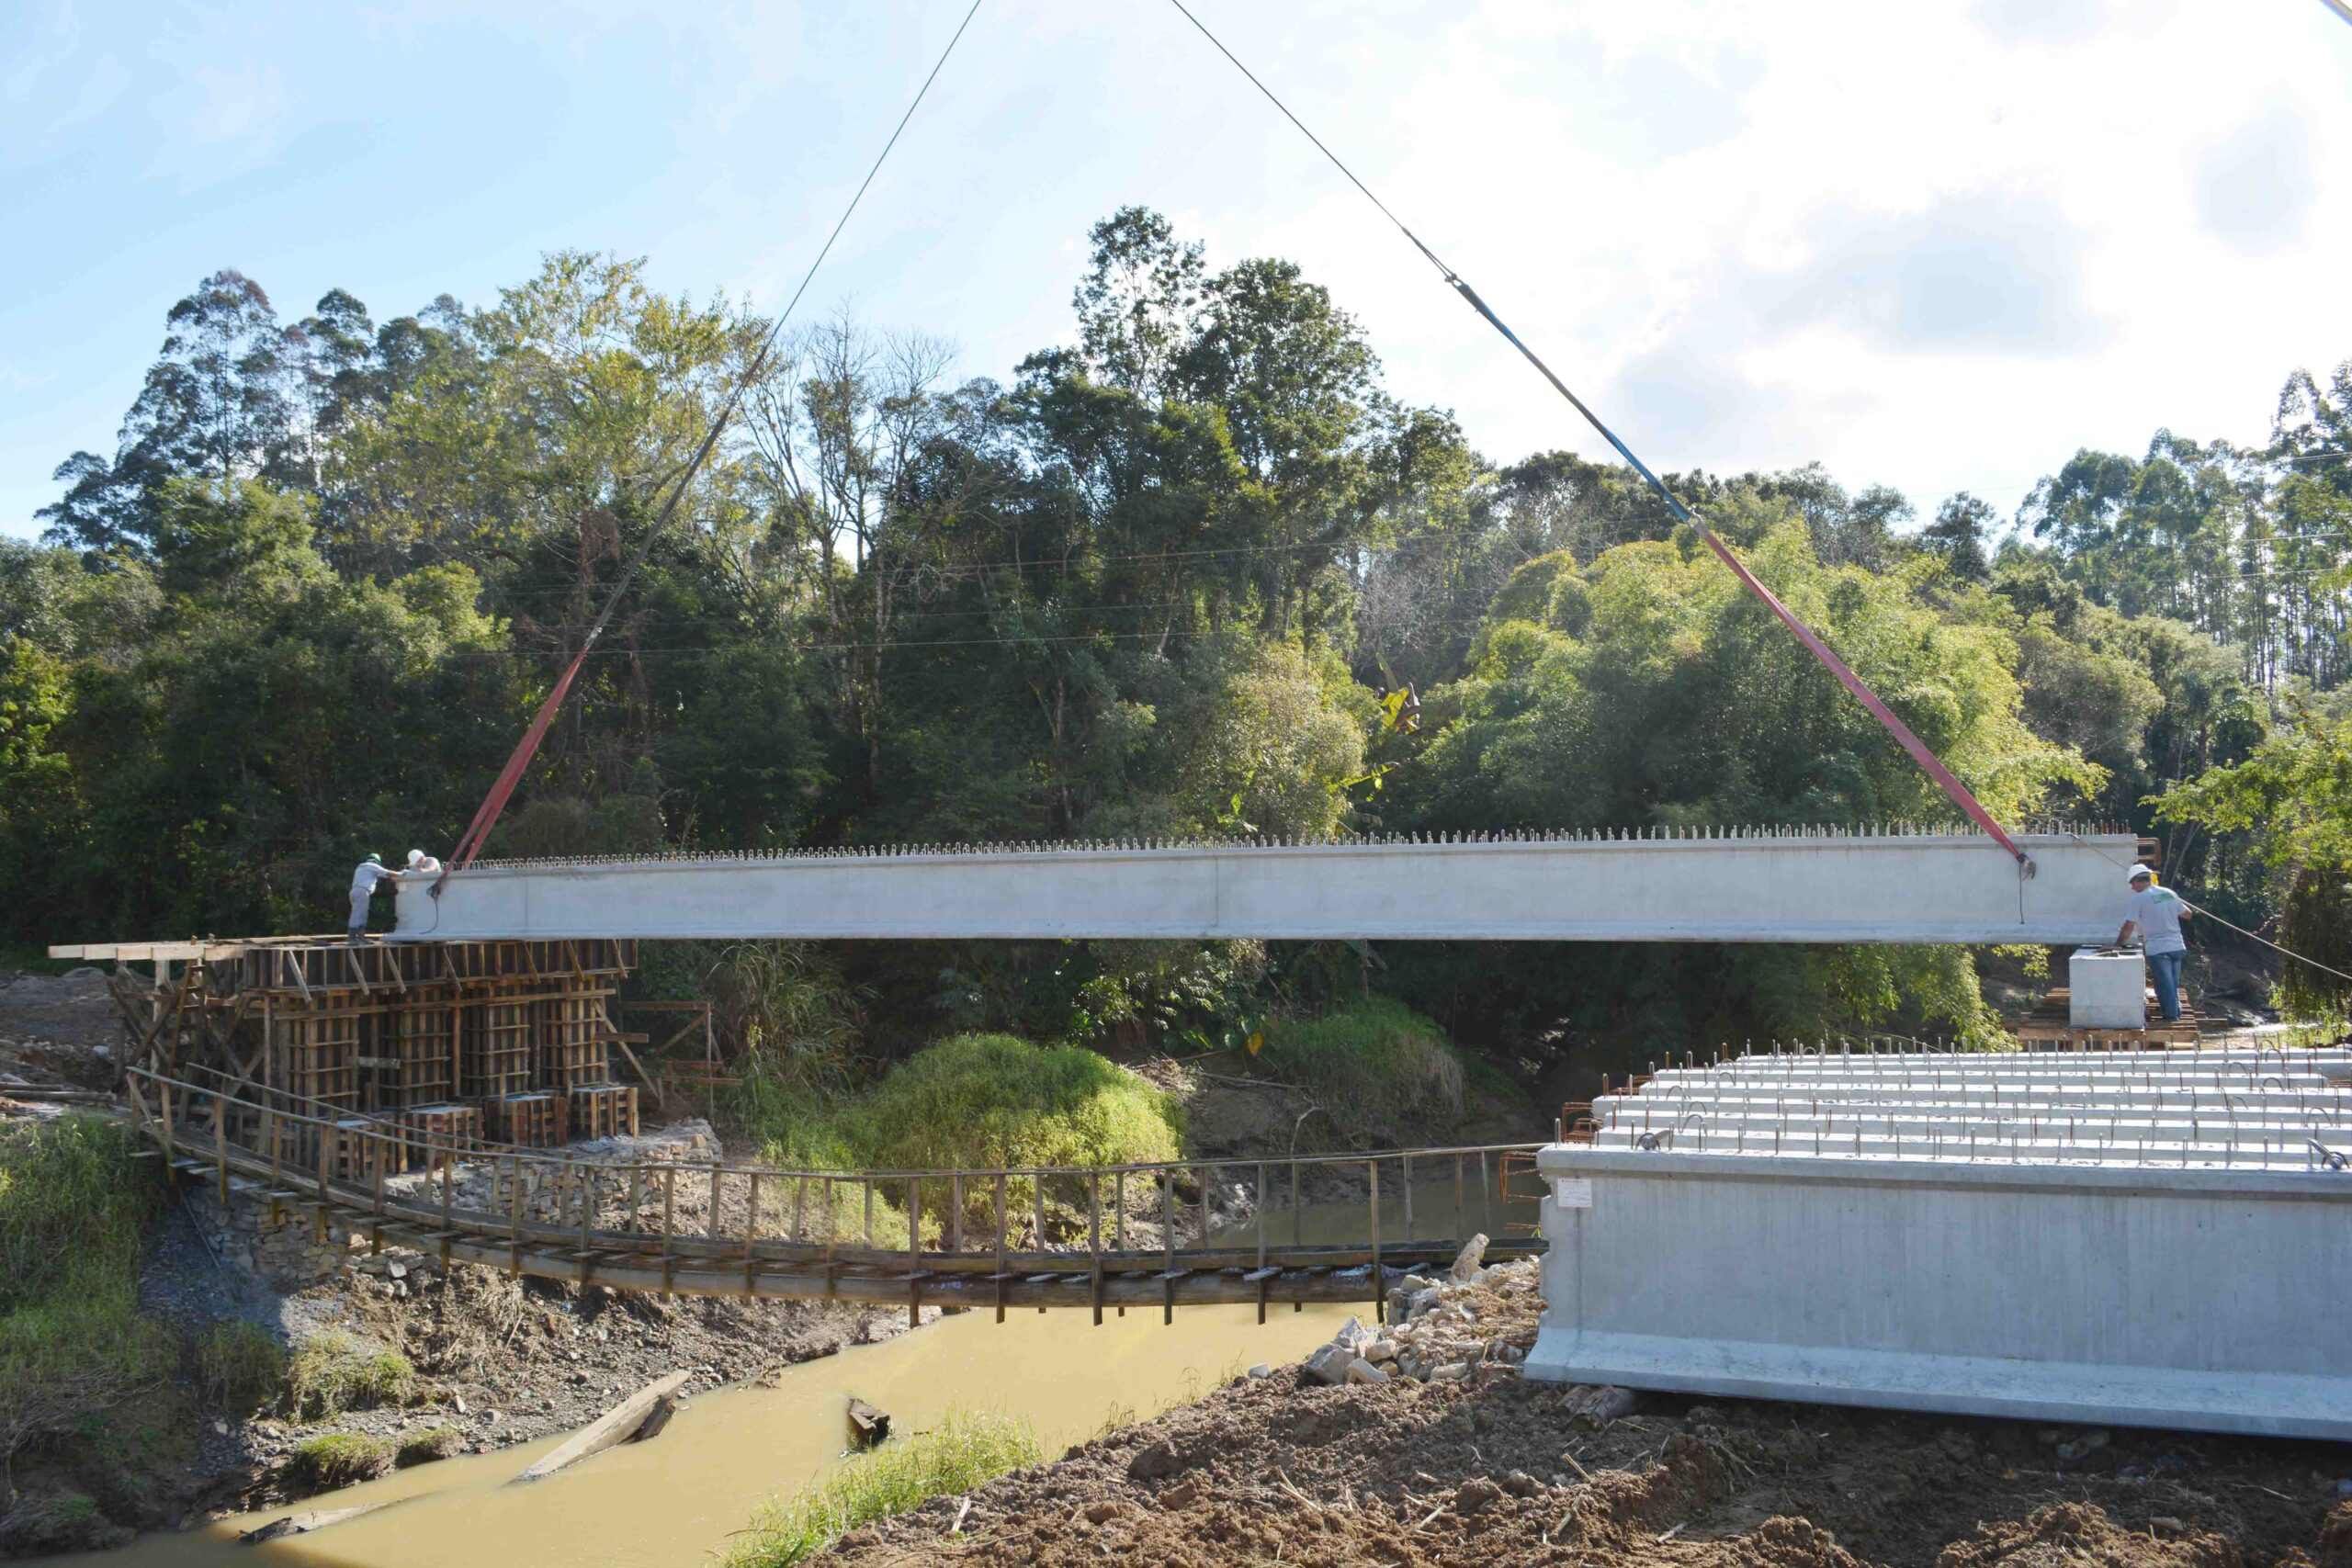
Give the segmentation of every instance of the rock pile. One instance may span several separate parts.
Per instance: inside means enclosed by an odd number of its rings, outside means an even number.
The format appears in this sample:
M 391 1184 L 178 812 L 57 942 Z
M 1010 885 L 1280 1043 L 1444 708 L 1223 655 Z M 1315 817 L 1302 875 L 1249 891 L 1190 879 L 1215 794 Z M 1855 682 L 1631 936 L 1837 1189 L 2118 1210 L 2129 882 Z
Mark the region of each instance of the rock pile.
M 1482 1267 L 1486 1236 L 1474 1236 L 1443 1280 L 1408 1273 L 1389 1292 L 1387 1325 L 1376 1330 L 1353 1318 L 1305 1360 L 1306 1374 L 1325 1383 L 1375 1383 L 1399 1377 L 1423 1382 L 1464 1381 L 1489 1368 L 1514 1376 L 1541 1316 L 1540 1268 L 1534 1258 Z

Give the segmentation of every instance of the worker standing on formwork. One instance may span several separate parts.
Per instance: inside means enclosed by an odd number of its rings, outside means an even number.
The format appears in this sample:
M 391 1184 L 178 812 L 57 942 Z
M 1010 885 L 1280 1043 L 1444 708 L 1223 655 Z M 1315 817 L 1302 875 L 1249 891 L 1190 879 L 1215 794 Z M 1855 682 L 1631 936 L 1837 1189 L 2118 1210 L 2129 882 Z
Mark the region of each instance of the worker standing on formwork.
M 355 868 L 351 884 L 347 939 L 349 945 L 364 944 L 370 901 L 378 882 L 396 874 L 383 864 L 380 855 L 371 853 Z
M 2136 932 L 2143 947 L 2147 965 L 2154 979 L 2162 1017 L 2168 1022 L 2177 1022 L 2181 1016 L 2179 980 L 2187 948 L 2180 922 L 2191 913 L 2189 907 L 2172 891 L 2155 886 L 2153 871 L 2145 865 L 2134 865 L 2128 874 L 2132 894 L 2125 921 L 2119 931 L 2116 946 L 2128 946 Z

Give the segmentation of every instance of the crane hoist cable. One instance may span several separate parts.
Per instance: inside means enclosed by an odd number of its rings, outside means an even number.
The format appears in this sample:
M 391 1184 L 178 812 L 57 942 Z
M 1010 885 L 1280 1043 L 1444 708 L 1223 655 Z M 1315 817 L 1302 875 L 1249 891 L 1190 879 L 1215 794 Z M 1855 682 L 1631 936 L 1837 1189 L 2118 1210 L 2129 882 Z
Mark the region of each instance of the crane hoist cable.
M 771 325 L 755 356 L 732 388 L 688 462 L 677 472 L 660 508 L 633 549 L 603 607 L 477 810 L 431 891 L 437 898 L 451 872 L 473 862 L 565 700 L 582 667 L 647 560 L 653 543 L 662 533 L 749 389 L 763 371 L 788 320 L 984 2 L 973 1 L 857 187 L 784 309 Z
M 2016 860 L 2021 877 L 2033 874 L 2033 863 L 1950 769 L 1805 623 L 1750 571 L 1725 542 L 1691 512 L 1610 426 L 1535 354 L 1460 274 L 1446 264 L 1181 0 L 1169 2 L 1225 58 L 1425 257 L 1452 288 L 1536 369 L 1646 483 L 1678 521 L 1692 528 L 1737 579 L 1806 649 L 1864 706 L 1957 806 Z

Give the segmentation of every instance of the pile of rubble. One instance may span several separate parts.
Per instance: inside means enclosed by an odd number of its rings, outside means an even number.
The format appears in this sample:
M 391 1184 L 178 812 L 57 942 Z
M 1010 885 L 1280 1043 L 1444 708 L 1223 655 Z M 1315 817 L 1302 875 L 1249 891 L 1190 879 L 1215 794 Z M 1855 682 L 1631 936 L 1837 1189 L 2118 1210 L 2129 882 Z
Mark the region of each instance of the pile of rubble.
M 1326 1383 L 1377 1383 L 1399 1377 L 1426 1382 L 1467 1381 L 1487 1368 L 1514 1375 L 1532 1340 L 1541 1314 L 1540 1262 L 1532 1258 L 1484 1268 L 1485 1235 L 1479 1234 L 1465 1245 L 1444 1279 L 1408 1274 L 1389 1292 L 1386 1325 L 1370 1329 L 1353 1318 L 1304 1363 L 1306 1375 Z

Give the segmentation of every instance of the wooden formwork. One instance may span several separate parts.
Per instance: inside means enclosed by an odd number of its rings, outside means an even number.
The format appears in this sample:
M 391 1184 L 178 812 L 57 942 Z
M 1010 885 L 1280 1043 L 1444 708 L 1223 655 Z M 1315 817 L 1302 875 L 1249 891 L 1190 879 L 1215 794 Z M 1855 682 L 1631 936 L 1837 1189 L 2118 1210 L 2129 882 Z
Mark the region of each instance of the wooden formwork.
M 571 1088 L 567 1096 L 571 1138 L 583 1140 L 638 1134 L 639 1127 L 637 1091 L 633 1086 L 607 1083 Z
M 458 1026 L 459 1093 L 466 1098 L 486 1100 L 526 1091 L 533 1086 L 533 1021 L 531 1002 L 494 998 L 480 1001 L 468 1009 Z
M 396 1126 L 372 1118 L 345 1118 L 335 1122 L 332 1164 L 336 1179 L 370 1186 L 381 1178 L 396 1174 L 408 1167 L 410 1152 L 404 1137 Z
M 602 993 L 585 989 L 536 1003 L 536 1081 L 544 1087 L 569 1089 L 606 1083 L 611 1079 L 610 1050 L 605 1041 L 612 1032 L 605 1018 Z
M 447 1103 L 413 1108 L 401 1113 L 399 1118 L 413 1155 L 429 1159 L 435 1155 L 467 1152 L 479 1147 L 484 1140 L 484 1117 L 481 1106 L 457 1103 Z
M 428 1143 L 503 1141 L 543 1146 L 569 1136 L 574 1091 L 582 1092 L 582 1122 L 603 1135 L 636 1125 L 635 1089 L 614 1082 L 621 1061 L 642 1078 L 644 1070 L 611 1021 L 610 1004 L 637 961 L 636 943 L 616 940 L 346 942 L 318 938 L 234 942 L 153 942 L 76 950 L 74 955 L 117 961 L 108 982 L 125 1026 L 129 1061 L 211 1085 L 232 1100 L 322 1117 L 322 1126 L 360 1117 L 388 1133 L 382 1148 L 420 1156 Z M 342 1179 L 368 1179 L 391 1153 L 344 1154 L 334 1145 L 371 1141 L 334 1134 L 318 1147 L 283 1151 L 311 1166 L 322 1156 Z
M 2165 1021 L 2153 998 L 2146 1002 L 2144 1021 L 2140 1029 L 2074 1026 L 2070 1021 L 2070 989 L 2059 987 L 2047 993 L 2030 1012 L 2012 1025 L 2012 1033 L 2030 1050 L 2124 1050 L 2162 1049 L 2196 1044 L 2203 1032 L 2203 1020 L 2184 998 L 2181 1019 Z
M 492 1137 L 502 1143 L 526 1147 L 548 1147 L 569 1141 L 569 1104 L 565 1096 L 544 1090 L 502 1097 L 489 1101 L 486 1108 Z

